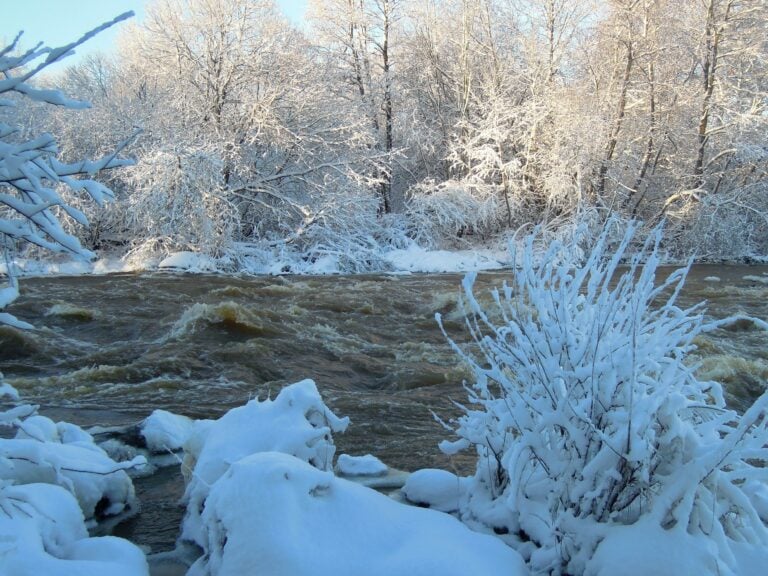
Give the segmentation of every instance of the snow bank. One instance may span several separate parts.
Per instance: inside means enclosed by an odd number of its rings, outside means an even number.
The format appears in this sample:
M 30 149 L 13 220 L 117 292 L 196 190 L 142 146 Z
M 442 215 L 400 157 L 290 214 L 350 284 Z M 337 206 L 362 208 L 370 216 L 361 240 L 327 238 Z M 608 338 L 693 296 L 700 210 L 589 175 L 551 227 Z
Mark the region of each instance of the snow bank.
M 454 518 L 443 513 L 403 505 L 379 493 L 315 468 L 293 456 L 271 452 L 251 455 L 234 464 L 212 487 L 202 517 L 204 554 L 190 570 L 188 576 L 240 576 L 247 573 L 265 576 L 390 576 L 394 575 L 487 576 L 521 576 L 527 573 L 521 557 L 494 537 L 473 532 Z
M 465 250 L 457 251 L 431 250 L 425 249 L 414 244 L 406 249 L 394 250 L 387 252 L 383 255 L 384 260 L 390 263 L 396 271 L 429 273 L 460 272 L 501 269 L 509 259 L 509 255 L 504 251 L 497 251 L 486 249 Z
M 126 540 L 113 537 L 89 538 L 80 507 L 74 497 L 62 487 L 47 484 L 30 484 L 18 486 L 7 486 L 0 488 L 0 572 L 11 576 L 73 576 L 105 576 L 148 576 L 149 572 L 145 557 L 141 550 Z
M 252 400 L 244 406 L 232 409 L 218 420 L 196 421 L 191 435 L 185 445 L 184 469 L 189 478 L 185 496 L 188 506 L 182 529 L 182 538 L 203 544 L 203 535 L 200 517 L 211 485 L 225 473 L 231 464 L 250 454 L 271 451 L 282 452 L 298 458 L 321 470 L 332 470 L 335 449 L 332 432 L 344 432 L 349 422 L 349 418 L 339 418 L 323 403 L 314 381 L 304 380 L 283 388 L 274 400 Z
M 647 520 L 642 520 L 632 525 L 626 526 L 611 526 L 605 539 L 599 544 L 593 557 L 587 564 L 584 576 L 666 576 L 724 574 L 733 574 L 717 561 L 717 550 L 711 541 L 690 535 L 682 528 L 666 530 Z

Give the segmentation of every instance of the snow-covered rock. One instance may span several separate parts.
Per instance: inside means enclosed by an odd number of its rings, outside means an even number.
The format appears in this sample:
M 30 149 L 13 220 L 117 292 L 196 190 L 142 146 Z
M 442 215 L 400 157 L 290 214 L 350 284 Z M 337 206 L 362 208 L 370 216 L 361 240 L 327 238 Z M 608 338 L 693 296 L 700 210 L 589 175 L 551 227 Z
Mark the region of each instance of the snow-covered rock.
M 251 455 L 233 464 L 211 488 L 202 517 L 204 554 L 190 569 L 187 576 L 239 576 L 247 573 L 265 576 L 390 576 L 394 575 L 487 576 L 520 576 L 528 574 L 521 557 L 495 537 L 474 532 L 451 516 L 435 511 L 403 505 L 377 492 L 313 467 L 294 456 L 271 452 Z
M 509 257 L 506 251 L 482 249 L 449 251 L 443 250 L 429 250 L 414 244 L 405 249 L 397 249 L 384 253 L 383 259 L 391 265 L 396 271 L 430 273 L 459 272 L 501 269 L 508 261 Z
M 216 271 L 217 267 L 215 261 L 210 257 L 202 254 L 186 251 L 174 252 L 162 260 L 158 265 L 158 269 L 193 272 L 209 272 Z
M 403 494 L 408 502 L 446 512 L 453 512 L 459 509 L 462 495 L 465 489 L 466 479 L 462 479 L 448 471 L 436 469 L 422 469 L 411 473 L 402 489 Z
M 4 486 L 0 490 L 0 573 L 10 576 L 104 576 L 148 576 L 149 572 L 145 556 L 140 549 L 126 540 L 113 537 L 89 538 L 81 510 L 76 500 L 66 489 L 50 484 L 28 484 L 19 486 Z
M 341 454 L 338 458 L 336 468 L 338 473 L 345 476 L 382 476 L 387 474 L 388 468 L 381 460 L 370 454 L 362 456 L 353 456 L 346 454 Z
M 156 410 L 140 425 L 140 434 L 145 439 L 147 447 L 152 453 L 166 453 L 180 450 L 191 434 L 194 428 L 194 421 L 190 418 L 163 410 Z
M 94 519 L 98 516 L 113 516 L 135 508 L 135 495 L 132 482 L 125 470 L 145 464 L 145 459 L 139 456 L 129 461 L 118 463 L 111 459 L 104 450 L 95 444 L 92 436 L 74 424 L 56 423 L 44 416 L 33 415 L 17 423 L 19 427 L 15 439 L 0 439 L 0 479 L 17 484 L 45 483 L 59 485 L 71 492 L 76 498 L 86 519 Z
M 188 477 L 185 499 L 188 505 L 181 538 L 201 543 L 202 535 L 200 516 L 211 485 L 225 473 L 231 464 L 250 454 L 271 451 L 282 452 L 298 458 L 321 470 L 331 470 L 335 453 L 332 432 L 344 432 L 350 419 L 337 417 L 323 402 L 313 380 L 304 380 L 283 388 L 275 399 L 262 401 L 255 399 L 240 407 L 232 409 L 216 421 L 204 420 L 196 421 L 191 435 L 184 446 L 184 468 Z M 250 497 L 250 491 L 241 498 Z

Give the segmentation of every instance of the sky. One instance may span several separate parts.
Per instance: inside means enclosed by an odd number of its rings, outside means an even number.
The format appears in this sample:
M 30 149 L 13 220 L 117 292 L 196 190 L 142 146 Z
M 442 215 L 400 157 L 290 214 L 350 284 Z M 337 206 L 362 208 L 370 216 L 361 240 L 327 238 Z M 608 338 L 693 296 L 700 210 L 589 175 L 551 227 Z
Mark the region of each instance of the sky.
M 12 40 L 20 30 L 25 30 L 21 46 L 27 48 L 41 41 L 52 47 L 57 47 L 78 39 L 82 34 L 122 13 L 130 10 L 134 11 L 137 19 L 141 20 L 147 0 L 0 0 L 0 41 L 4 46 Z M 94 51 L 108 52 L 114 43 L 120 24 L 103 32 L 79 48 L 76 55 L 65 59 L 64 65 L 75 64 L 78 57 Z M 297 23 L 302 21 L 306 6 L 307 0 L 277 0 L 277 3 L 289 17 Z

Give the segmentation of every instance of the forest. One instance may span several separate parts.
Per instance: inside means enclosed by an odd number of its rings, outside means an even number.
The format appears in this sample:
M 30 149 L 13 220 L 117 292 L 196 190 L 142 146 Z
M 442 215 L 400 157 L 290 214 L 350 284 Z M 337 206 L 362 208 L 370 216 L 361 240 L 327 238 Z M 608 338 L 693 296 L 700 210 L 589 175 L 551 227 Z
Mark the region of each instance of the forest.
M 282 271 L 301 272 L 315 262 L 330 261 L 334 272 L 386 270 L 385 251 L 415 244 L 430 249 L 505 244 L 515 232 L 538 224 L 549 234 L 562 236 L 581 224 L 599 226 L 610 218 L 644 221 L 648 230 L 665 221 L 664 253 L 672 260 L 693 256 L 702 261 L 756 261 L 768 254 L 768 144 L 768 6 L 761 0 L 323 0 L 310 1 L 305 26 L 291 23 L 271 0 L 157 0 L 148 4 L 144 19 L 123 23 L 115 55 L 94 55 L 38 81 L 60 87 L 67 96 L 93 105 L 88 112 L 24 101 L 1 112 L 22 118 L 21 139 L 46 131 L 56 136 L 63 161 L 121 155 L 134 165 L 104 172 L 99 177 L 114 193 L 116 201 L 97 206 L 77 185 L 61 190 L 63 202 L 85 214 L 89 227 L 64 216 L 63 227 L 87 249 L 147 263 L 181 250 L 211 256 L 220 270 L 260 270 L 269 261 L 289 262 Z
M 763 318 L 768 276 L 763 267 L 710 266 L 693 294 L 733 306 L 719 319 L 684 293 L 685 280 L 697 262 L 768 263 L 768 2 L 748 0 L 310 0 L 305 24 L 291 23 L 272 0 L 152 0 L 139 21 L 127 12 L 61 47 L 23 43 L 21 34 L 0 49 L 0 488 L 0 564 L 4 574 L 159 576 L 406 574 L 549 576 L 761 574 L 768 555 L 768 408 Z M 122 274 L 29 279 L 21 293 L 18 278 L 35 259 L 114 257 L 135 271 L 190 257 L 206 259 L 208 272 L 351 273 L 391 271 L 395 251 L 498 250 L 509 247 L 508 279 L 497 289 L 470 270 L 457 297 L 438 286 L 452 278 L 412 278 L 401 274 L 293 279 L 246 275 Z M 421 419 L 440 429 L 445 468 L 391 467 L 372 454 L 337 453 L 335 441 L 353 422 L 335 410 L 372 408 L 347 446 L 357 453 L 397 443 L 396 425 L 409 433 L 400 449 L 423 459 Z M 115 53 L 89 56 L 65 68 L 51 69 L 99 32 L 116 24 L 121 30 Z M 153 503 L 146 481 L 171 466 L 184 496 Z M 110 531 L 122 522 L 160 511 L 162 524 L 128 539 Z M 173 549 L 154 549 L 141 538 L 172 525 Z M 437 334 L 457 364 L 446 362 L 426 332 Z M 681 259 L 688 265 L 668 273 L 661 267 Z M 84 423 L 54 422 L 63 412 Z M 424 409 L 409 420 L 397 409 Z

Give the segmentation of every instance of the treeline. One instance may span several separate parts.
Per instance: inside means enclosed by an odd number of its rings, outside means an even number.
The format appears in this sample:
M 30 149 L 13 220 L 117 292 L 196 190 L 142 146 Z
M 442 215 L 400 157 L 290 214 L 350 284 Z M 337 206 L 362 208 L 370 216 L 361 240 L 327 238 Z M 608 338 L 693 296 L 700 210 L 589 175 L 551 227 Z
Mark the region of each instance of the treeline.
M 92 224 L 82 241 L 92 249 L 114 248 L 142 256 L 186 249 L 236 259 L 258 252 L 266 258 L 289 252 L 309 261 L 331 255 L 347 270 L 375 269 L 382 247 L 403 245 L 412 240 L 431 247 L 496 238 L 533 223 L 555 231 L 584 220 L 599 222 L 612 215 L 654 224 L 667 219 L 666 247 L 672 255 L 734 258 L 768 254 L 768 3 L 756 0 L 311 0 L 305 27 L 290 23 L 271 0 L 154 0 L 141 21 L 124 26 L 115 56 L 90 56 L 53 79 L 66 93 L 94 104 L 90 112 L 30 108 L 30 127 L 43 126 L 59 137 L 62 155 L 100 157 L 123 139 L 140 132 L 127 152 L 138 160 L 135 166 L 106 175 L 119 201 L 102 209 L 81 203 Z

